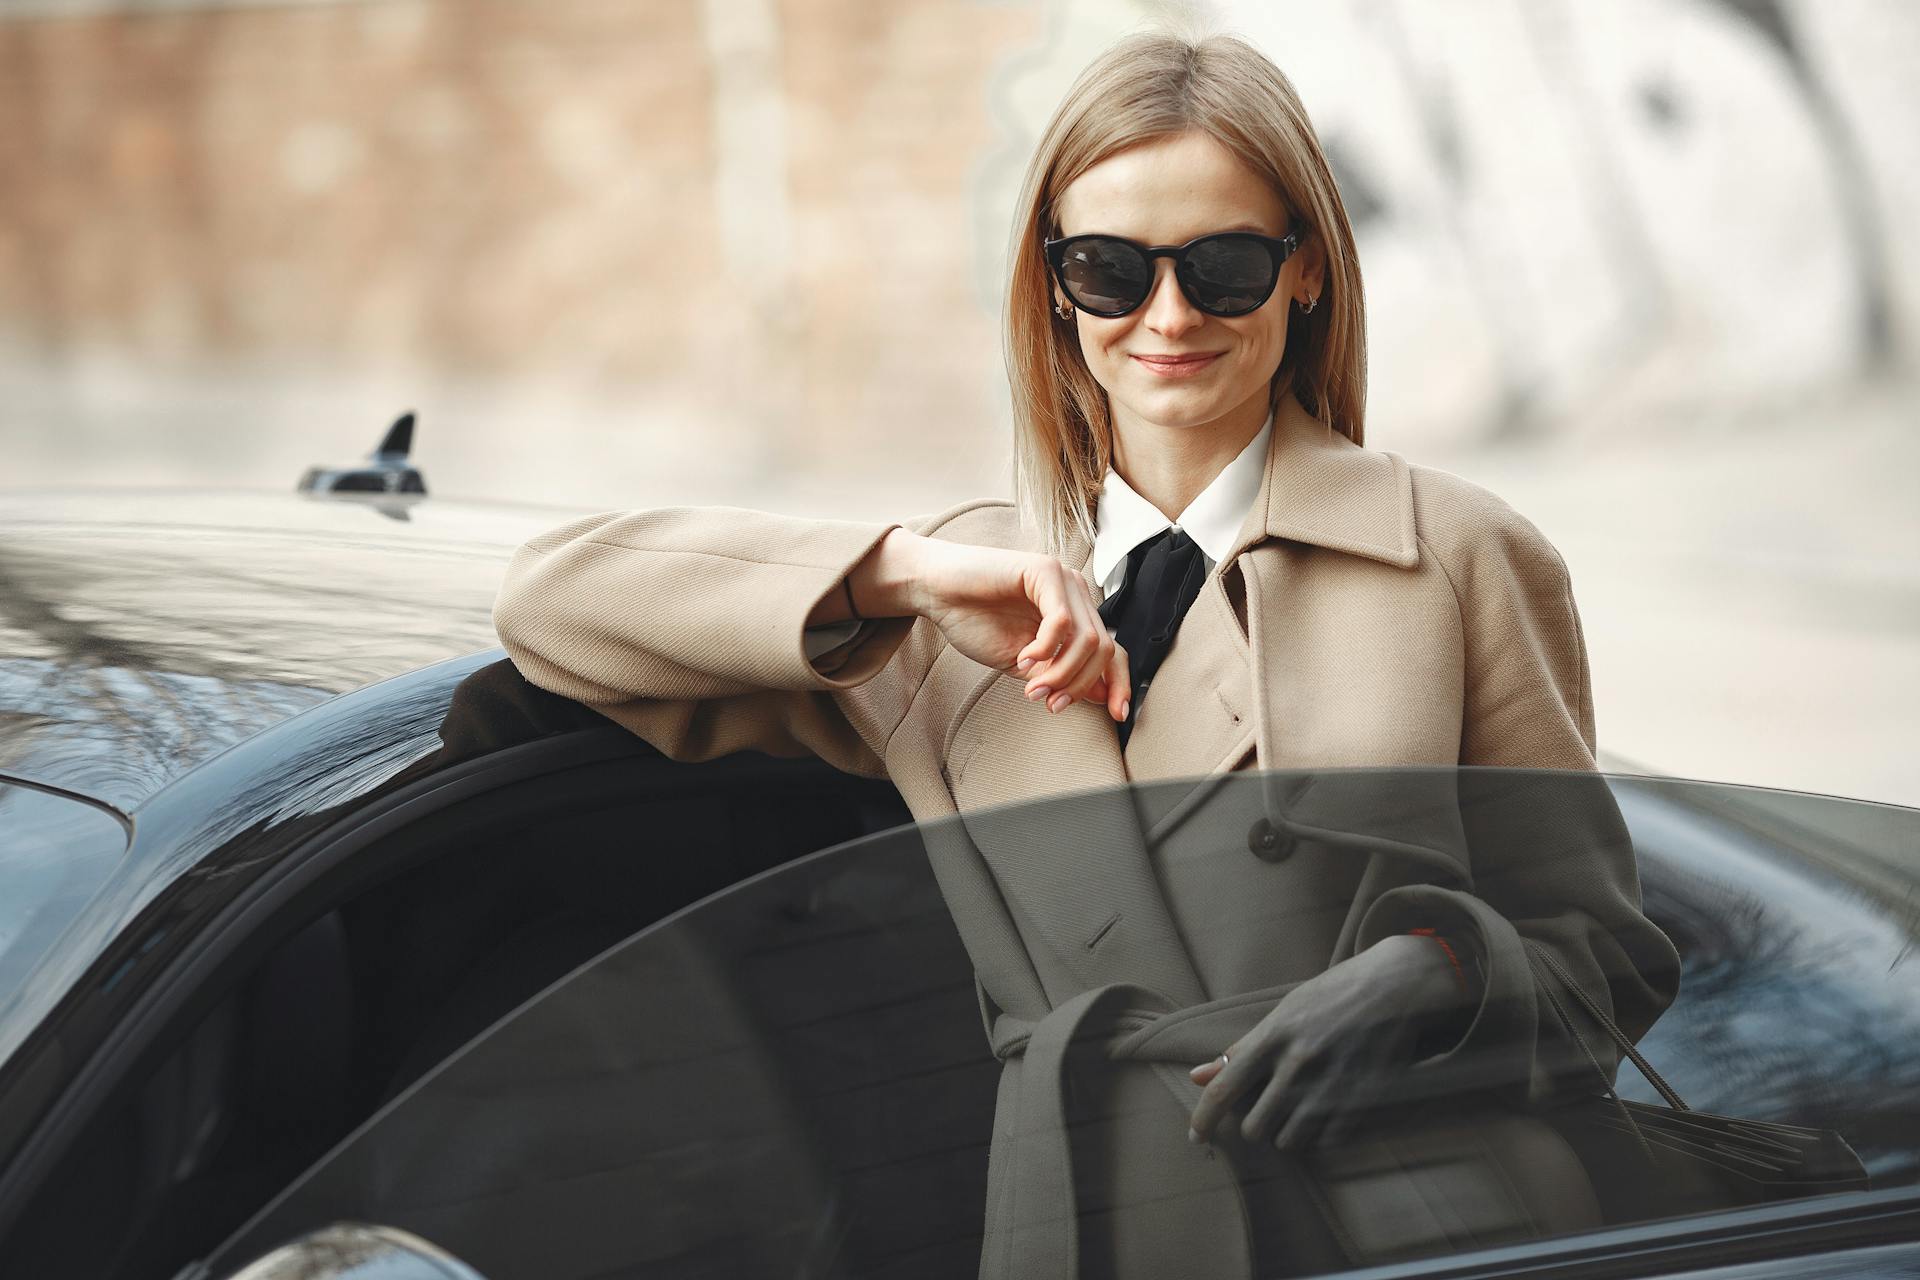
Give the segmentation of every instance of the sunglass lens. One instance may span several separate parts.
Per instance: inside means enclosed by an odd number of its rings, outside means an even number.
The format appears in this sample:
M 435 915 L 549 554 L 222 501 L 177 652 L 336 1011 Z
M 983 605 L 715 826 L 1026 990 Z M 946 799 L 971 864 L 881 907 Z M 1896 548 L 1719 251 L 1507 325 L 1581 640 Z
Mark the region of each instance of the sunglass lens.
M 1120 314 L 1138 305 L 1150 291 L 1153 274 L 1149 259 L 1122 241 L 1098 237 L 1083 237 L 1071 241 L 1062 247 L 1060 266 L 1063 286 L 1078 306 L 1095 314 Z
M 1256 239 L 1227 235 L 1205 240 L 1193 246 L 1182 267 L 1182 279 L 1200 308 L 1218 314 L 1239 314 L 1258 308 L 1271 293 L 1276 275 L 1275 261 L 1265 245 Z

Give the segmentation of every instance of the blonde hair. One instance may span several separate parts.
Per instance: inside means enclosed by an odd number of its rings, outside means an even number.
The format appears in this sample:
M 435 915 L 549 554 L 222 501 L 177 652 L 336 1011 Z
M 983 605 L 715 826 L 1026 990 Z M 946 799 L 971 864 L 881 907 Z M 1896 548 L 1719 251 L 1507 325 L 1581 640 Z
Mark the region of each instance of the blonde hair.
M 1092 539 L 1093 507 L 1112 457 L 1112 424 L 1106 393 L 1086 367 L 1072 322 L 1052 312 L 1052 282 L 1040 240 L 1059 234 L 1055 203 L 1068 185 L 1097 163 L 1129 146 L 1195 129 L 1210 135 L 1268 182 L 1326 254 L 1326 281 L 1315 311 L 1291 316 L 1284 354 L 1269 386 L 1271 406 L 1291 390 L 1310 413 L 1357 443 L 1363 443 L 1366 372 L 1364 299 L 1350 222 L 1311 123 L 1291 83 L 1273 62 L 1243 38 L 1219 33 L 1196 38 L 1170 31 L 1148 31 L 1126 37 L 1101 54 L 1078 76 L 1049 121 L 1030 162 L 1017 203 L 1010 246 L 1004 334 L 1015 437 L 1014 479 L 1017 505 L 1052 554 L 1060 555 L 1075 532 Z

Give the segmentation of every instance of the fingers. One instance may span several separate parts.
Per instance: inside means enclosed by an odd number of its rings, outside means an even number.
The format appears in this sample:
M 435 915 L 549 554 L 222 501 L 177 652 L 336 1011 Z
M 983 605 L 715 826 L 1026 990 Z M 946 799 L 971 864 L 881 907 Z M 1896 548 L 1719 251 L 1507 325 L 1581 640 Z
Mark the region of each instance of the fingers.
M 1016 656 L 1016 670 L 1022 662 L 1040 664 L 1026 673 L 1030 675 L 1029 690 L 1042 674 L 1050 669 L 1047 660 L 1071 638 L 1076 618 L 1071 606 L 1071 596 L 1066 582 L 1064 569 L 1056 565 L 1056 571 L 1037 574 L 1032 598 L 1042 615 L 1034 638 Z
M 1108 630 L 1080 576 L 1054 561 L 1050 571 L 1036 575 L 1032 598 L 1043 614 L 1034 637 L 1015 657 L 1015 671 L 1027 675 L 1026 696 L 1056 712 L 1077 700 L 1101 703 L 1116 721 L 1124 721 L 1130 709 L 1131 685 L 1127 654 Z
M 1197 1142 L 1204 1142 L 1237 1098 L 1258 1082 L 1267 1064 L 1266 1055 L 1254 1047 L 1237 1044 L 1229 1048 L 1226 1063 L 1215 1070 L 1192 1114 L 1190 1137 Z M 1214 1068 L 1214 1062 L 1205 1065 Z
M 1336 1144 L 1346 1138 L 1377 1100 L 1381 1085 L 1388 1079 L 1380 1064 L 1324 1044 L 1318 1052 L 1289 1050 L 1276 1065 L 1271 1085 L 1242 1120 L 1242 1134 L 1250 1142 L 1269 1140 L 1281 1150 Z
M 1335 1146 L 1352 1139 L 1394 1105 L 1400 1092 L 1396 1084 L 1410 1073 L 1393 1070 L 1391 1061 L 1363 1053 L 1336 1052 L 1320 1058 L 1294 1076 L 1294 1108 L 1271 1141 L 1280 1149 Z
M 1289 1092 L 1293 1093 L 1291 1113 L 1272 1140 L 1275 1147 L 1282 1149 L 1295 1149 L 1319 1143 L 1328 1135 L 1330 1125 L 1342 1109 L 1338 1096 L 1323 1080 Z
M 1067 648 L 1079 655 L 1080 665 L 1055 687 L 1057 691 L 1050 703 L 1050 709 L 1057 710 L 1065 706 L 1067 701 L 1104 701 L 1107 692 L 1105 679 L 1112 653 L 1119 646 L 1088 598 L 1083 598 L 1078 607 L 1083 613 L 1083 631 Z
M 1266 1086 L 1241 1122 L 1241 1134 L 1250 1142 L 1267 1141 L 1283 1121 L 1292 1123 L 1314 1086 L 1304 1056 L 1295 1051 L 1281 1054 Z
M 1044 616 L 1034 641 L 1022 650 L 1021 657 L 1035 657 L 1036 665 L 1029 671 L 1026 692 L 1029 699 L 1046 701 L 1049 711 L 1059 711 L 1072 701 L 1097 696 L 1104 701 L 1109 694 L 1106 679 L 1112 652 L 1117 646 L 1094 606 L 1082 579 L 1061 569 L 1057 589 L 1052 583 L 1043 588 L 1041 604 Z
M 1239 1097 L 1259 1087 L 1261 1091 L 1239 1126 L 1242 1135 L 1248 1142 L 1272 1141 L 1276 1147 L 1289 1148 L 1326 1140 L 1344 1129 L 1343 1107 L 1326 1072 L 1316 1070 L 1307 1055 L 1290 1050 L 1280 1052 L 1264 1078 L 1252 1059 L 1261 1056 L 1249 1050 L 1247 1063 L 1240 1062 L 1241 1049 L 1229 1049 L 1225 1062 L 1219 1058 L 1191 1069 L 1190 1078 L 1207 1087 L 1193 1114 L 1192 1131 L 1198 1141 L 1206 1140 Z
M 1109 658 L 1101 695 L 1110 714 L 1115 721 L 1124 722 L 1129 715 L 1131 694 L 1130 660 L 1124 647 L 1115 641 Z

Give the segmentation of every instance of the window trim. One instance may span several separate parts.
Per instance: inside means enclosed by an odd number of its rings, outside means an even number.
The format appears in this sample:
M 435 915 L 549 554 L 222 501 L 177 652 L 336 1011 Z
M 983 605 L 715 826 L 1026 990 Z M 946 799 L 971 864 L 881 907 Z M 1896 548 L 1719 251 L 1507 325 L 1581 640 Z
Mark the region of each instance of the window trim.
M 1832 1194 L 1620 1226 L 1457 1254 L 1332 1273 L 1344 1280 L 1517 1280 L 1526 1276 L 1559 1280 L 1611 1280 L 1624 1276 L 1666 1276 L 1707 1267 L 1806 1257 L 1886 1244 L 1910 1244 L 1920 1241 L 1920 1185 Z

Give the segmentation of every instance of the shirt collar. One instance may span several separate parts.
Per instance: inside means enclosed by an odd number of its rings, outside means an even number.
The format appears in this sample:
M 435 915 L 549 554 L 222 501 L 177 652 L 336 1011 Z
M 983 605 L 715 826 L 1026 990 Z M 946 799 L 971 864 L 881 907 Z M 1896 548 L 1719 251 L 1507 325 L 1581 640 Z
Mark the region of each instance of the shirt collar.
M 1176 521 L 1170 520 L 1109 467 L 1096 509 L 1097 528 L 1090 565 L 1094 578 L 1108 595 L 1120 586 L 1128 554 L 1137 546 L 1176 522 L 1197 544 L 1211 565 L 1218 563 L 1230 549 L 1261 488 L 1274 416 L 1271 409 L 1259 432 L 1191 502 Z

